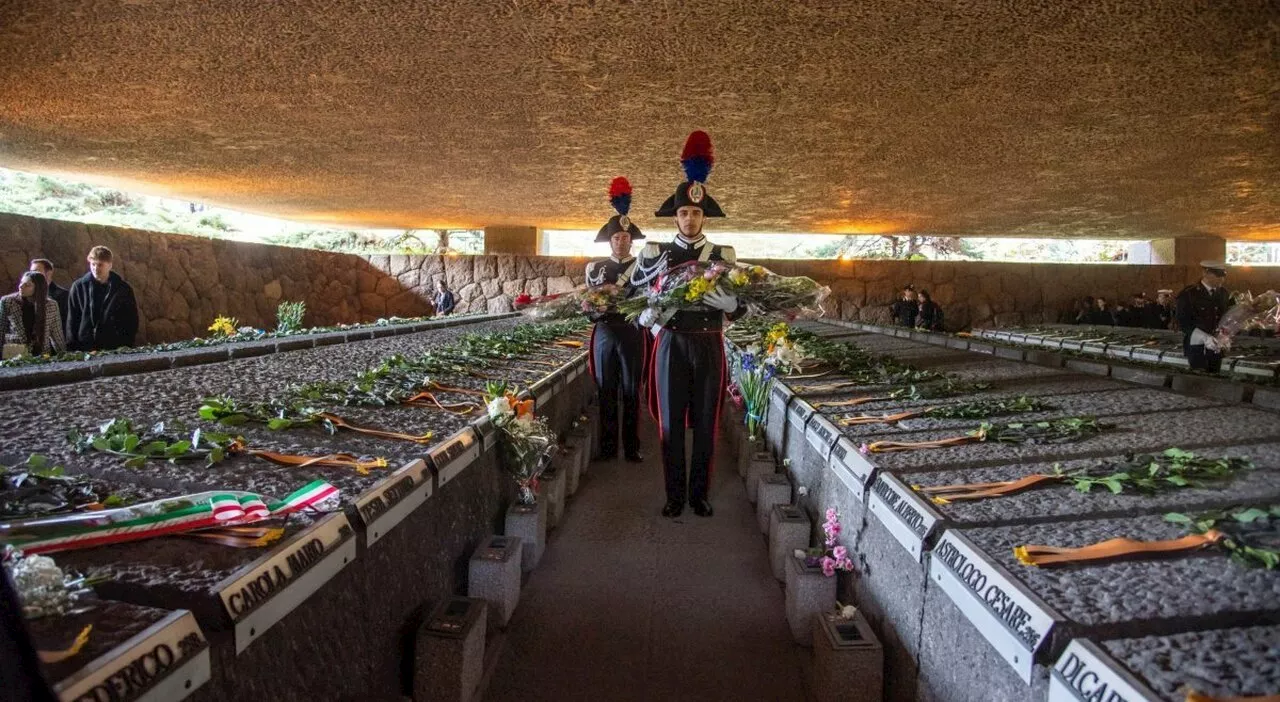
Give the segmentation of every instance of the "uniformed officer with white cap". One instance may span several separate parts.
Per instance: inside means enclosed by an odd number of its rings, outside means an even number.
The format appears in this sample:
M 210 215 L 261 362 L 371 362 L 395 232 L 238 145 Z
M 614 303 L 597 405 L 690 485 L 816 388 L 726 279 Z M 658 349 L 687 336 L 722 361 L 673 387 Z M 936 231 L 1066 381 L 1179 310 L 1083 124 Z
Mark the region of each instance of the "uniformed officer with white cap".
M 1225 289 L 1226 265 L 1222 261 L 1200 261 L 1203 273 L 1200 281 L 1184 288 L 1178 295 L 1176 301 L 1176 316 L 1183 335 L 1184 354 L 1191 368 L 1216 373 L 1220 370 L 1222 358 L 1219 344 L 1215 338 L 1219 322 L 1231 304 L 1231 294 Z

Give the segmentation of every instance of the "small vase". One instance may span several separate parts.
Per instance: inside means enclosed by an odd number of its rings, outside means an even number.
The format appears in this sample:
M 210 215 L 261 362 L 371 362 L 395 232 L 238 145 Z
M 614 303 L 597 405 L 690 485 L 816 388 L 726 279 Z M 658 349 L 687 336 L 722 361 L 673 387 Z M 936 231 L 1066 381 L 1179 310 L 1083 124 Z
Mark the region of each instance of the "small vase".
M 518 491 L 517 500 L 520 504 L 531 505 L 535 504 L 537 501 L 536 494 L 531 486 L 524 484 L 520 484 Z

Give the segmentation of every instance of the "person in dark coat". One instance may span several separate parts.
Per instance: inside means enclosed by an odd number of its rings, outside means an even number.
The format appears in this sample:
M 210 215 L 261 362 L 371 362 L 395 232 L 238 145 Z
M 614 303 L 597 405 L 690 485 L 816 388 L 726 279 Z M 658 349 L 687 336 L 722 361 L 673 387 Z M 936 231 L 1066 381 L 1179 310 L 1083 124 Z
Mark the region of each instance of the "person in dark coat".
M 1162 289 L 1157 291 L 1157 299 L 1153 307 L 1154 315 L 1154 328 L 1163 329 L 1174 329 L 1176 313 L 1174 302 L 1173 290 L 1169 289 Z
M 12 347 L 25 347 L 25 354 L 37 356 L 67 351 L 63 330 L 63 324 L 56 305 L 48 298 L 46 281 L 42 273 L 28 270 L 21 278 L 17 292 L 0 297 L 0 337 L 5 345 L 6 356 Z
M 444 279 L 436 280 L 436 293 L 434 297 L 435 315 L 440 316 L 451 314 L 454 310 L 456 306 L 456 299 L 454 294 L 447 286 Z
M 138 317 L 136 301 L 132 289 L 124 279 L 112 270 L 112 252 L 106 246 L 94 246 L 88 255 L 89 272 L 74 282 L 69 293 L 66 333 L 68 346 L 71 350 L 82 351 L 110 350 L 134 345 L 138 328 Z
M 686 500 L 697 516 L 708 517 L 713 514 L 708 492 L 713 463 L 719 410 L 723 402 L 727 374 L 723 335 L 724 321 L 740 318 L 747 310 L 735 296 L 716 287 L 700 300 L 706 310 L 674 311 L 657 320 L 653 326 L 656 334 L 650 367 L 650 408 L 659 424 L 667 500 L 661 515 L 672 519 L 682 513 Z M 713 245 L 702 232 L 705 217 L 725 217 L 720 205 L 708 193 L 704 184 L 713 162 L 710 138 L 703 132 L 693 132 L 687 140 L 680 159 L 687 178 L 654 214 L 659 217 L 675 217 L 679 235 L 670 243 L 648 243 L 642 251 L 631 283 L 638 289 L 651 285 L 664 271 L 689 261 L 721 261 L 733 266 L 737 257 L 732 247 Z M 693 429 L 692 459 L 686 460 L 685 437 L 687 426 Z
M 625 459 L 634 463 L 642 462 L 639 434 L 639 390 L 644 360 L 646 331 L 611 307 L 588 315 L 594 323 L 591 337 L 590 354 L 591 371 L 598 388 L 601 435 L 599 460 L 616 459 L 620 428 Z M 617 212 L 598 232 L 595 241 L 610 243 L 611 257 L 588 262 L 585 271 L 586 284 L 591 287 L 615 285 L 627 292 L 631 291 L 631 278 L 637 266 L 637 258 L 631 255 L 632 240 L 644 238 L 643 232 L 628 218 L 632 189 L 626 178 L 618 177 L 611 182 L 609 190 L 610 200 Z
M 940 306 L 932 300 L 931 295 L 925 290 L 921 290 L 917 295 L 919 306 L 916 321 L 916 327 L 928 331 L 943 331 L 943 312 Z
M 64 323 L 68 318 L 68 308 L 69 290 L 58 285 L 54 281 L 54 269 L 52 261 L 41 258 L 30 261 L 29 271 L 43 273 L 48 286 L 48 297 L 56 303 L 59 311 L 60 318 Z
M 1116 320 L 1113 311 L 1108 305 L 1106 299 L 1101 297 L 1094 298 L 1094 307 L 1089 311 L 1088 318 L 1088 324 L 1096 326 L 1115 326 Z
M 1201 261 L 1203 272 L 1200 282 L 1185 287 L 1178 295 L 1176 301 L 1176 317 L 1183 336 L 1184 354 L 1191 368 L 1216 373 L 1220 370 L 1222 358 L 1219 344 L 1215 337 L 1219 322 L 1231 304 L 1231 294 L 1225 289 L 1226 265 L 1219 261 Z
M 916 319 L 919 310 L 919 306 L 913 285 L 907 285 L 902 290 L 900 298 L 891 305 L 891 312 L 893 321 L 896 325 L 910 328 L 916 326 Z

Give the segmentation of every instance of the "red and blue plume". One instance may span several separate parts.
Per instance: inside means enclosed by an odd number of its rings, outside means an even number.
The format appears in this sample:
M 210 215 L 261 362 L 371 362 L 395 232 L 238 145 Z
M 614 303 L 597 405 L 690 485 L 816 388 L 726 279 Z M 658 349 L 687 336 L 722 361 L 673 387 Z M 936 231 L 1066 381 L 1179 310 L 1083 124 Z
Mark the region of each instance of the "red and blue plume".
M 611 204 L 620 215 L 627 215 L 630 209 L 632 188 L 626 177 L 616 177 L 611 181 L 608 192 Z
M 689 182 L 696 182 L 705 183 L 714 162 L 713 147 L 709 136 L 706 132 L 698 130 L 691 133 L 687 139 L 681 155 L 681 164 Z

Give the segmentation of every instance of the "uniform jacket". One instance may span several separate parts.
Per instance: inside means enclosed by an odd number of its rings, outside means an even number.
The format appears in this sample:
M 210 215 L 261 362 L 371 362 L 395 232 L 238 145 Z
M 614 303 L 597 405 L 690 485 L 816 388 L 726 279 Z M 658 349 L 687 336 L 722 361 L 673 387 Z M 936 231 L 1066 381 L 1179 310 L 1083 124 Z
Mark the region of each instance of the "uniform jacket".
M 1207 334 L 1213 335 L 1216 331 L 1219 322 L 1231 303 L 1231 295 L 1225 288 L 1220 287 L 1210 292 L 1200 281 L 1184 288 L 1178 295 L 1176 301 L 1176 317 L 1184 336 L 1189 337 L 1194 329 L 1199 329 Z
M 23 302 L 19 292 L 0 297 L 0 334 L 5 344 L 21 344 L 30 347 L 33 339 L 28 338 L 23 318 Z M 44 343 L 43 353 L 65 352 L 68 348 L 63 334 L 62 321 L 57 305 L 50 298 L 45 306 Z
M 69 294 L 66 329 L 68 348 L 80 351 L 107 350 L 134 345 L 138 327 L 138 318 L 136 302 L 132 289 L 126 281 L 113 271 L 107 280 L 108 291 L 101 310 L 94 309 L 93 295 L 95 280 L 91 273 L 87 273 L 72 284 Z
M 635 288 L 642 289 L 652 284 L 662 273 L 671 268 L 690 261 L 720 261 L 731 265 L 737 262 L 734 247 L 714 245 L 701 235 L 696 241 L 689 242 L 678 236 L 673 242 L 664 243 L 654 242 L 647 243 L 641 252 L 630 282 Z M 661 326 L 674 331 L 721 330 L 725 316 L 732 321 L 747 313 L 746 306 L 740 303 L 733 313 L 727 314 L 715 309 L 705 311 L 679 311 Z
M 585 272 L 586 286 L 595 287 L 608 284 L 621 286 L 628 294 L 631 290 L 631 277 L 638 265 L 638 259 L 632 255 L 620 260 L 611 257 L 592 261 L 586 265 Z M 594 321 L 603 321 L 610 324 L 625 323 L 625 318 L 622 314 L 612 311 L 602 313 L 594 313 L 588 316 Z

